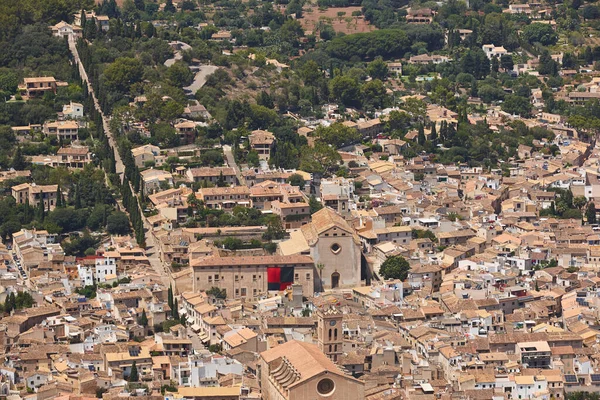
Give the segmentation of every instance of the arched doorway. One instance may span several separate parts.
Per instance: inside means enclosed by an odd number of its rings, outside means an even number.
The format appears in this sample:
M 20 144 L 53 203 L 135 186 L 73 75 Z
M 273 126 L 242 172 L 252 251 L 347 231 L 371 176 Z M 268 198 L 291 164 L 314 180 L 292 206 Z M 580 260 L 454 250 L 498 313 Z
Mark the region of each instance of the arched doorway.
M 339 287 L 340 278 L 340 274 L 338 272 L 334 272 L 331 276 L 331 288 L 334 289 Z

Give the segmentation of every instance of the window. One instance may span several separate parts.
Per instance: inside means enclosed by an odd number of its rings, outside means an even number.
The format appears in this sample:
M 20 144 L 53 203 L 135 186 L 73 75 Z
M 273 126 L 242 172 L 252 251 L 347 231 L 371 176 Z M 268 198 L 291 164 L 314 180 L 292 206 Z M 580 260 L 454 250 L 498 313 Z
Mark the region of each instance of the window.
M 257 276 L 255 275 L 253 275 L 253 281 L 256 282 L 257 278 Z
M 247 296 L 247 288 L 241 288 L 241 296 L 243 297 Z
M 238 282 L 239 280 L 239 276 L 237 275 L 235 275 L 235 281 Z
M 239 288 L 236 288 L 235 291 L 235 295 L 238 296 L 239 294 Z
M 330 248 L 333 253 L 335 254 L 339 254 L 342 248 L 338 243 L 333 243 Z
M 325 379 L 320 380 L 317 385 L 317 391 L 320 395 L 325 396 L 329 395 L 333 393 L 335 389 L 335 385 L 333 381 L 329 378 L 325 378 Z
M 306 275 L 306 280 L 310 280 L 311 279 L 311 275 L 312 274 L 308 273 Z
M 299 274 L 297 273 L 295 273 L 294 279 L 295 281 L 299 280 Z
M 208 282 L 212 282 L 212 276 L 208 276 Z

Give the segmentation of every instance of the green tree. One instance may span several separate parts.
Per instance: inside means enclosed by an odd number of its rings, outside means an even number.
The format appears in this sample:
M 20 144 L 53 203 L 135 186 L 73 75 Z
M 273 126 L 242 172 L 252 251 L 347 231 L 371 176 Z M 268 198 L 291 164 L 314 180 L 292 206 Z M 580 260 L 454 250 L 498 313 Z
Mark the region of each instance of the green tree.
M 558 63 L 553 60 L 548 50 L 544 50 L 540 56 L 538 70 L 541 75 L 557 75 L 558 71 Z
M 105 84 L 107 88 L 123 92 L 128 92 L 131 85 L 141 81 L 143 76 L 143 66 L 140 60 L 135 58 L 121 57 L 123 58 L 118 58 L 105 69 L 103 75 Z
M 116 211 L 110 215 L 107 219 L 106 229 L 108 233 L 115 235 L 125 235 L 130 233 L 130 225 L 128 216 L 124 212 Z
M 217 299 L 226 299 L 226 293 L 225 289 L 221 289 L 217 287 L 211 287 L 211 289 L 207 290 L 206 293 L 209 296 L 211 296 Z
M 174 306 L 172 311 L 172 315 L 173 319 L 178 320 L 180 319 L 179 313 L 178 300 L 176 297 L 174 300 Z
M 12 161 L 12 168 L 19 171 L 20 170 L 25 170 L 27 166 L 27 163 L 20 146 L 18 146 L 15 152 L 15 154 Z
M 132 382 L 138 382 L 139 380 L 139 375 L 138 373 L 136 361 L 133 361 L 132 368 L 131 366 L 131 371 L 129 377 L 129 381 Z
M 523 37 L 531 44 L 538 42 L 545 46 L 550 46 L 556 44 L 558 40 L 558 35 L 550 24 L 534 23 L 526 26 L 523 30 Z
M 249 166 L 254 167 L 258 167 L 260 164 L 260 159 L 257 151 L 253 150 L 250 150 L 247 155 L 246 160 Z
M 577 196 L 573 198 L 573 206 L 576 208 L 581 210 L 586 204 L 587 202 L 587 198 L 586 200 L 585 196 Z
M 174 305 L 173 298 L 173 292 L 172 285 L 170 285 L 168 291 L 168 307 L 172 309 Z
M 296 173 L 293 173 L 288 179 L 288 183 L 293 186 L 296 186 L 300 188 L 300 190 L 304 190 L 305 186 L 306 183 L 304 178 L 300 174 Z
M 166 70 L 165 76 L 171 85 L 178 87 L 184 87 L 189 85 L 193 81 L 194 75 L 185 62 L 181 61 L 177 61 Z
M 170 13 L 175 13 L 176 11 L 176 9 L 174 5 L 172 0 L 166 0 L 164 11 Z
M 389 72 L 388 67 L 381 57 L 377 57 L 374 61 L 370 62 L 367 67 L 367 72 L 372 79 L 378 79 L 382 81 L 387 78 Z
M 61 185 L 57 185 L 56 202 L 56 207 L 58 208 L 62 208 L 63 206 L 63 199 L 62 192 L 60 186 Z
M 179 137 L 174 127 L 167 123 L 163 122 L 157 124 L 151 125 L 150 130 L 152 135 L 156 140 L 160 144 L 165 147 L 176 147 L 179 143 Z
M 142 314 L 140 318 L 139 323 L 141 326 L 146 327 L 148 326 L 148 320 L 147 316 L 146 311 L 147 310 L 143 309 Z
M 331 145 L 335 148 L 339 148 L 351 144 L 355 143 L 361 140 L 362 136 L 357 129 L 349 127 L 341 123 L 337 122 L 327 127 L 320 125 L 312 134 L 317 137 L 326 144 Z
M 285 229 L 284 229 L 280 217 L 274 217 L 276 218 L 271 218 L 267 224 L 267 229 L 263 235 L 263 239 L 268 241 L 277 240 L 283 239 L 286 233 Z
M 586 216 L 588 224 L 595 224 L 597 223 L 596 212 L 595 204 L 592 202 L 590 202 L 587 207 L 586 212 Z
M 311 195 L 310 199 L 309 197 L 309 205 L 310 213 L 311 215 L 315 213 L 323 208 L 323 205 L 318 201 L 314 195 Z
M 506 71 L 511 71 L 514 67 L 514 63 L 512 55 L 508 54 L 507 54 L 500 56 L 500 67 Z
M 528 98 L 523 97 L 516 95 L 511 94 L 507 96 L 501 106 L 502 110 L 508 113 L 523 116 L 521 117 L 526 117 L 530 116 L 532 108 L 531 103 Z
M 299 47 L 299 39 L 305 34 L 299 21 L 295 19 L 288 19 L 284 23 L 279 30 L 279 35 L 282 41 L 289 43 L 293 47 Z
M 317 141 L 313 147 L 306 146 L 302 148 L 300 159 L 300 169 L 309 173 L 330 174 L 336 170 L 341 160 L 341 156 L 336 150 L 336 149 L 324 143 Z
M 410 266 L 408 262 L 404 257 L 400 256 L 392 256 L 387 258 L 381 266 L 379 272 L 381 276 L 385 279 L 398 279 L 403 281 L 408 277 L 408 273 L 410 270 Z
M 364 84 L 361 88 L 361 93 L 363 105 L 366 109 L 378 109 L 383 107 L 386 101 L 387 97 L 387 92 L 385 87 L 382 81 L 378 79 L 374 79 Z
M 334 99 L 347 106 L 355 106 L 359 104 L 360 100 L 360 89 L 356 80 L 351 77 L 344 75 L 337 75 L 329 82 L 329 89 Z

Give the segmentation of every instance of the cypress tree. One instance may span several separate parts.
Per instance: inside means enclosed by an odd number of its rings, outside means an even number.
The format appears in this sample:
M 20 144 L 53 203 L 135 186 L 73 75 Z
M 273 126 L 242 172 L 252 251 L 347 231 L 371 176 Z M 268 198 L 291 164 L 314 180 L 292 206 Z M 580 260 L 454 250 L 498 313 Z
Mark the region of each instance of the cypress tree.
M 438 134 L 437 136 L 436 124 L 434 121 L 431 126 L 431 132 L 430 139 L 435 142 L 436 140 L 437 142 Z
M 587 207 L 586 212 L 586 216 L 588 224 L 596 224 L 597 220 L 596 215 L 596 210 L 594 202 L 590 202 Z
M 60 185 L 59 184 L 57 188 L 56 199 L 56 207 L 58 208 L 62 208 L 63 206 L 62 192 L 61 191 Z
M 178 309 L 178 302 L 177 298 L 175 298 L 174 303 L 173 311 L 172 313 L 172 317 L 177 320 L 179 320 L 180 319 Z
M 418 136 L 417 138 L 418 144 L 423 145 L 425 144 L 426 140 L 426 138 L 424 132 L 424 127 L 421 123 L 418 128 Z
M 168 291 L 168 304 L 171 309 L 173 309 L 173 292 L 172 285 L 170 285 Z
M 141 316 L 140 319 L 140 325 L 146 327 L 148 326 L 148 320 L 145 309 L 144 308 Z
M 13 309 L 10 299 L 10 295 L 8 295 L 5 300 L 4 309 L 5 312 L 9 314 L 10 314 Z
M 131 372 L 129 377 L 129 381 L 132 382 L 138 382 L 139 380 L 139 375 L 138 373 L 136 361 L 133 361 L 132 367 L 131 368 Z
M 10 297 L 9 295 L 10 305 L 12 310 L 15 310 L 17 307 L 16 297 L 14 292 L 11 292 Z
M 78 184 L 75 189 L 75 196 L 74 203 L 75 209 L 80 209 L 81 207 L 81 202 L 79 186 Z

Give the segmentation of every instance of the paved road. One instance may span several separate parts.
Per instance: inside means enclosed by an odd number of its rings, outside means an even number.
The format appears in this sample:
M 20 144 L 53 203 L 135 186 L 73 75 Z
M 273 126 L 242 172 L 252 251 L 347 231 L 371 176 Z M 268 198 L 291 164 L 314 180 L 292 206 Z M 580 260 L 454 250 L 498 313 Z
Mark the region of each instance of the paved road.
M 194 332 L 191 328 L 187 327 L 187 333 L 188 339 L 189 337 L 192 342 L 193 348 L 195 350 L 202 350 L 206 349 L 206 348 L 200 339 L 197 333 Z
M 223 151 L 227 161 L 227 164 L 234 169 L 240 185 L 246 185 L 245 180 L 235 160 L 234 155 L 233 155 L 231 146 L 227 145 L 223 145 Z
M 110 118 L 105 115 L 102 110 L 94 92 L 82 63 L 81 64 L 75 41 L 69 36 L 69 47 L 75 61 L 78 65 L 81 77 L 88 84 L 88 91 L 91 95 L 93 99 L 95 107 L 102 116 L 104 129 L 109 141 L 109 144 L 115 156 L 116 164 L 116 171 L 122 182 L 123 180 L 125 168 L 117 148 L 117 146 L 110 129 Z M 149 255 L 148 257 L 152 267 L 161 278 L 164 285 L 169 287 L 170 283 L 170 271 L 168 266 L 160 260 L 158 253 L 158 247 L 156 241 L 152 233 L 152 229 L 144 217 L 145 239 Z M 120 209 L 125 209 L 119 200 L 119 202 Z M 143 216 L 143 212 L 140 205 L 140 211 Z
M 125 169 L 110 128 L 110 120 L 103 112 L 98 101 L 92 86 L 89 81 L 87 74 L 83 65 L 80 61 L 79 55 L 76 47 L 76 43 L 73 37 L 69 35 L 68 45 L 69 43 L 69 48 L 78 67 L 82 80 L 86 82 L 88 87 L 88 91 L 92 96 L 95 107 L 101 115 L 103 120 L 103 127 L 109 141 L 109 144 L 114 154 L 116 162 L 116 171 L 122 183 Z
M 183 88 L 185 92 L 190 92 L 193 97 L 199 89 L 203 87 L 206 82 L 207 77 L 216 71 L 220 67 L 209 65 L 203 65 L 199 67 L 199 70 L 196 74 L 194 80 L 191 85 Z

